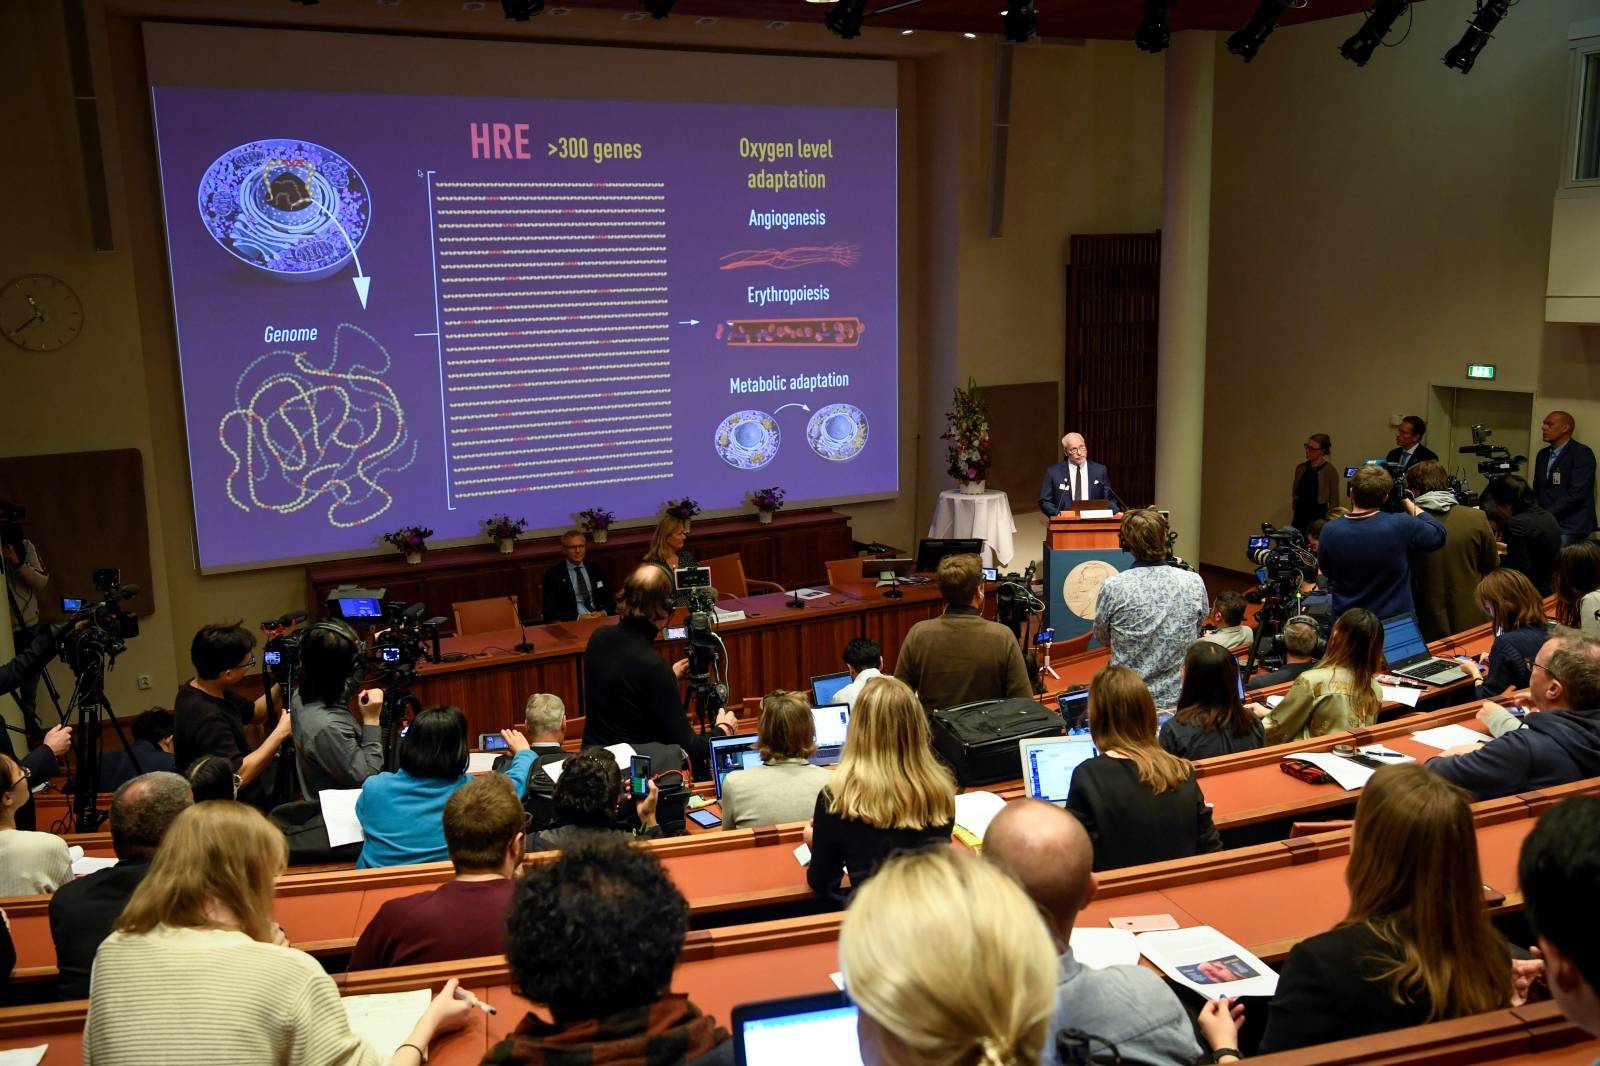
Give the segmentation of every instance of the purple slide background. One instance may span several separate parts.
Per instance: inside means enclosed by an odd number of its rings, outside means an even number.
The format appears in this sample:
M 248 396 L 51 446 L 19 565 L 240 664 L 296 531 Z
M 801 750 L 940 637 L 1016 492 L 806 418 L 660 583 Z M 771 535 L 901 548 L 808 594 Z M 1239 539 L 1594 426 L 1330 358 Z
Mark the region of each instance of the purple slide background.
M 481 518 L 506 509 L 536 529 L 564 527 L 582 507 L 605 506 L 623 520 L 653 517 L 667 497 L 693 496 L 705 510 L 740 509 L 749 489 L 777 484 L 789 491 L 788 503 L 895 492 L 898 488 L 896 167 L 895 114 L 891 109 L 796 108 L 251 91 L 157 87 L 154 96 L 201 568 L 239 567 L 299 557 L 373 551 L 376 537 L 405 523 L 432 526 L 436 541 L 477 536 Z M 698 318 L 698 326 L 672 325 L 672 479 L 448 501 L 437 341 L 432 335 L 436 307 L 426 170 L 438 181 L 665 181 L 671 322 Z M 382 514 L 346 529 L 329 523 L 327 496 L 293 513 L 236 506 L 225 493 L 233 460 L 219 442 L 219 420 L 234 407 L 234 385 L 245 366 L 272 350 L 304 351 L 326 366 L 338 324 L 351 322 L 378 339 L 393 363 L 383 378 L 395 392 L 418 452 L 409 469 L 377 478 L 394 501 Z M 239 144 L 270 138 L 304 139 L 338 152 L 360 172 L 370 195 L 372 219 L 357 253 L 371 284 L 368 307 L 361 309 L 348 260 L 327 279 L 284 279 L 237 261 L 205 231 L 195 202 L 200 179 L 214 160 Z M 865 411 L 871 432 L 863 452 L 849 463 L 824 462 L 805 443 L 806 413 L 793 407 L 778 415 L 783 441 L 777 459 L 758 471 L 735 470 L 714 451 L 711 436 L 724 415 L 746 408 L 775 412 L 785 402 L 818 406 L 849 402 Z M 719 320 L 856 316 L 866 324 L 859 347 L 834 350 L 793 348 L 735 349 L 713 336 Z M 857 265 L 822 264 L 796 269 L 718 270 L 720 258 L 733 250 L 834 243 L 859 245 Z M 531 160 L 471 160 L 468 129 L 471 122 L 528 123 Z M 643 160 L 593 161 L 546 158 L 546 143 L 564 135 L 642 144 Z M 849 388 L 731 394 L 729 377 L 848 372 Z M 777 141 L 833 141 L 834 158 L 762 162 L 739 157 L 739 137 Z M 826 172 L 827 189 L 774 192 L 746 188 L 747 173 L 762 168 Z M 746 286 L 828 286 L 830 299 L 763 308 L 746 302 Z M 750 211 L 827 211 L 823 227 L 763 230 L 748 225 Z M 262 338 L 266 328 L 317 328 L 317 341 L 273 345 Z M 341 366 L 377 352 L 347 330 Z

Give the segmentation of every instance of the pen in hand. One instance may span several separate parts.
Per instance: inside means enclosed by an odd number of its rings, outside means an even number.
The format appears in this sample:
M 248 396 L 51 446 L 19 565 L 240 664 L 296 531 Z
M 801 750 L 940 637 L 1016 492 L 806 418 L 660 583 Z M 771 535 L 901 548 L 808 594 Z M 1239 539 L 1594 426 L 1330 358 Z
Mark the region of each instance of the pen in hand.
M 458 986 L 454 992 L 454 999 L 467 1002 L 471 1006 L 479 1008 L 487 1014 L 497 1014 L 497 1008 L 480 1000 L 470 992 Z

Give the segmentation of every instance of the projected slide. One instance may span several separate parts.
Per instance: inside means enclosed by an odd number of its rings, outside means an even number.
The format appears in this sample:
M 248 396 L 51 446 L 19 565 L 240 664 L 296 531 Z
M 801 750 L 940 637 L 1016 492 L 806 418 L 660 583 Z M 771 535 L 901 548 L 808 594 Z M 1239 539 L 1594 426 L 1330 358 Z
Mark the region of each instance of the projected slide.
M 477 537 L 480 519 L 504 510 L 540 529 L 561 529 L 584 507 L 605 507 L 624 519 L 653 517 L 667 498 L 691 495 L 708 511 L 741 509 L 750 489 L 778 484 L 791 503 L 893 494 L 898 487 L 895 113 L 890 109 L 761 107 L 154 87 L 153 92 L 201 567 L 212 570 L 374 550 L 379 534 L 412 522 L 435 529 L 435 542 Z

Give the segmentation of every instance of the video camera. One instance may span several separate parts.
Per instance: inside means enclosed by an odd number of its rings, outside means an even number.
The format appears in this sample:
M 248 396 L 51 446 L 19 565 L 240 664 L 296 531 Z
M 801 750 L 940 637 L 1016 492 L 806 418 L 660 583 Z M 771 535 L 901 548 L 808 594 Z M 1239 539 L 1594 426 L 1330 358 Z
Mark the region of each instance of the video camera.
M 1301 581 L 1314 580 L 1317 569 L 1315 557 L 1309 551 L 1305 537 L 1299 530 L 1291 528 L 1276 528 L 1264 521 L 1261 535 L 1250 537 L 1247 546 L 1247 557 L 1262 573 L 1257 573 L 1269 593 L 1276 592 L 1287 596 L 1297 592 Z
M 139 585 L 122 585 L 120 570 L 113 568 L 94 569 L 90 578 L 102 597 L 98 602 L 87 604 L 80 598 L 64 597 L 61 604 L 70 617 L 58 637 L 60 657 L 77 676 L 111 662 L 127 648 L 126 640 L 139 636 L 139 624 L 136 617 L 124 611 L 120 604 L 138 595 Z
M 276 619 L 267 620 L 260 623 L 260 628 L 267 638 L 262 654 L 263 669 L 273 682 L 282 684 L 289 681 L 298 665 L 301 640 L 304 634 L 296 628 L 308 619 L 306 611 L 291 611 Z
M 441 616 L 424 618 L 426 607 L 423 603 L 404 604 L 390 601 L 383 604 L 383 627 L 374 638 L 367 658 L 374 666 L 374 680 L 382 688 L 406 688 L 418 679 L 416 664 L 423 659 L 435 663 L 440 661 L 440 628 L 446 620 Z
M 998 575 L 996 591 L 996 620 L 1020 635 L 1020 630 L 1030 614 L 1042 613 L 1046 606 L 1033 593 L 1032 588 L 1037 572 L 1037 563 L 1032 560 L 1021 574 L 1013 572 Z
M 1397 463 L 1390 462 L 1384 459 L 1368 459 L 1363 462 L 1362 466 L 1379 466 L 1386 470 L 1393 480 L 1393 486 L 1388 497 L 1379 509 L 1389 513 L 1398 513 L 1404 510 L 1404 501 L 1407 494 L 1404 467 Z M 1358 467 L 1346 467 L 1345 474 L 1347 481 L 1355 476 Z
M 1471 429 L 1474 444 L 1458 448 L 1459 454 L 1472 454 L 1478 456 L 1480 460 L 1477 466 L 1478 473 L 1488 478 L 1517 473 L 1522 464 L 1527 462 L 1526 456 L 1513 456 L 1505 446 L 1488 443 L 1493 431 L 1484 424 L 1474 424 Z

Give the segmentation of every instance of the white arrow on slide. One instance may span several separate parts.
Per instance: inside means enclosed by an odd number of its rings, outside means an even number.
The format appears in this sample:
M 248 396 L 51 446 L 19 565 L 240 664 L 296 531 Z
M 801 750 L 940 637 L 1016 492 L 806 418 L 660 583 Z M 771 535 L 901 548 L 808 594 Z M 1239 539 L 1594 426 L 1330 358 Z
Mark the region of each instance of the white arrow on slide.
M 809 414 L 810 409 L 807 405 L 800 403 L 788 403 L 778 407 L 774 412 L 774 416 L 789 407 L 798 407 Z
M 676 324 L 683 325 L 695 325 L 699 324 L 699 319 L 691 319 L 689 320 L 681 320 Z
M 371 279 L 364 274 L 353 242 L 340 222 L 335 216 L 319 203 L 318 206 L 338 230 L 347 243 L 355 266 L 356 276 L 352 279 L 363 309 L 367 308 Z

